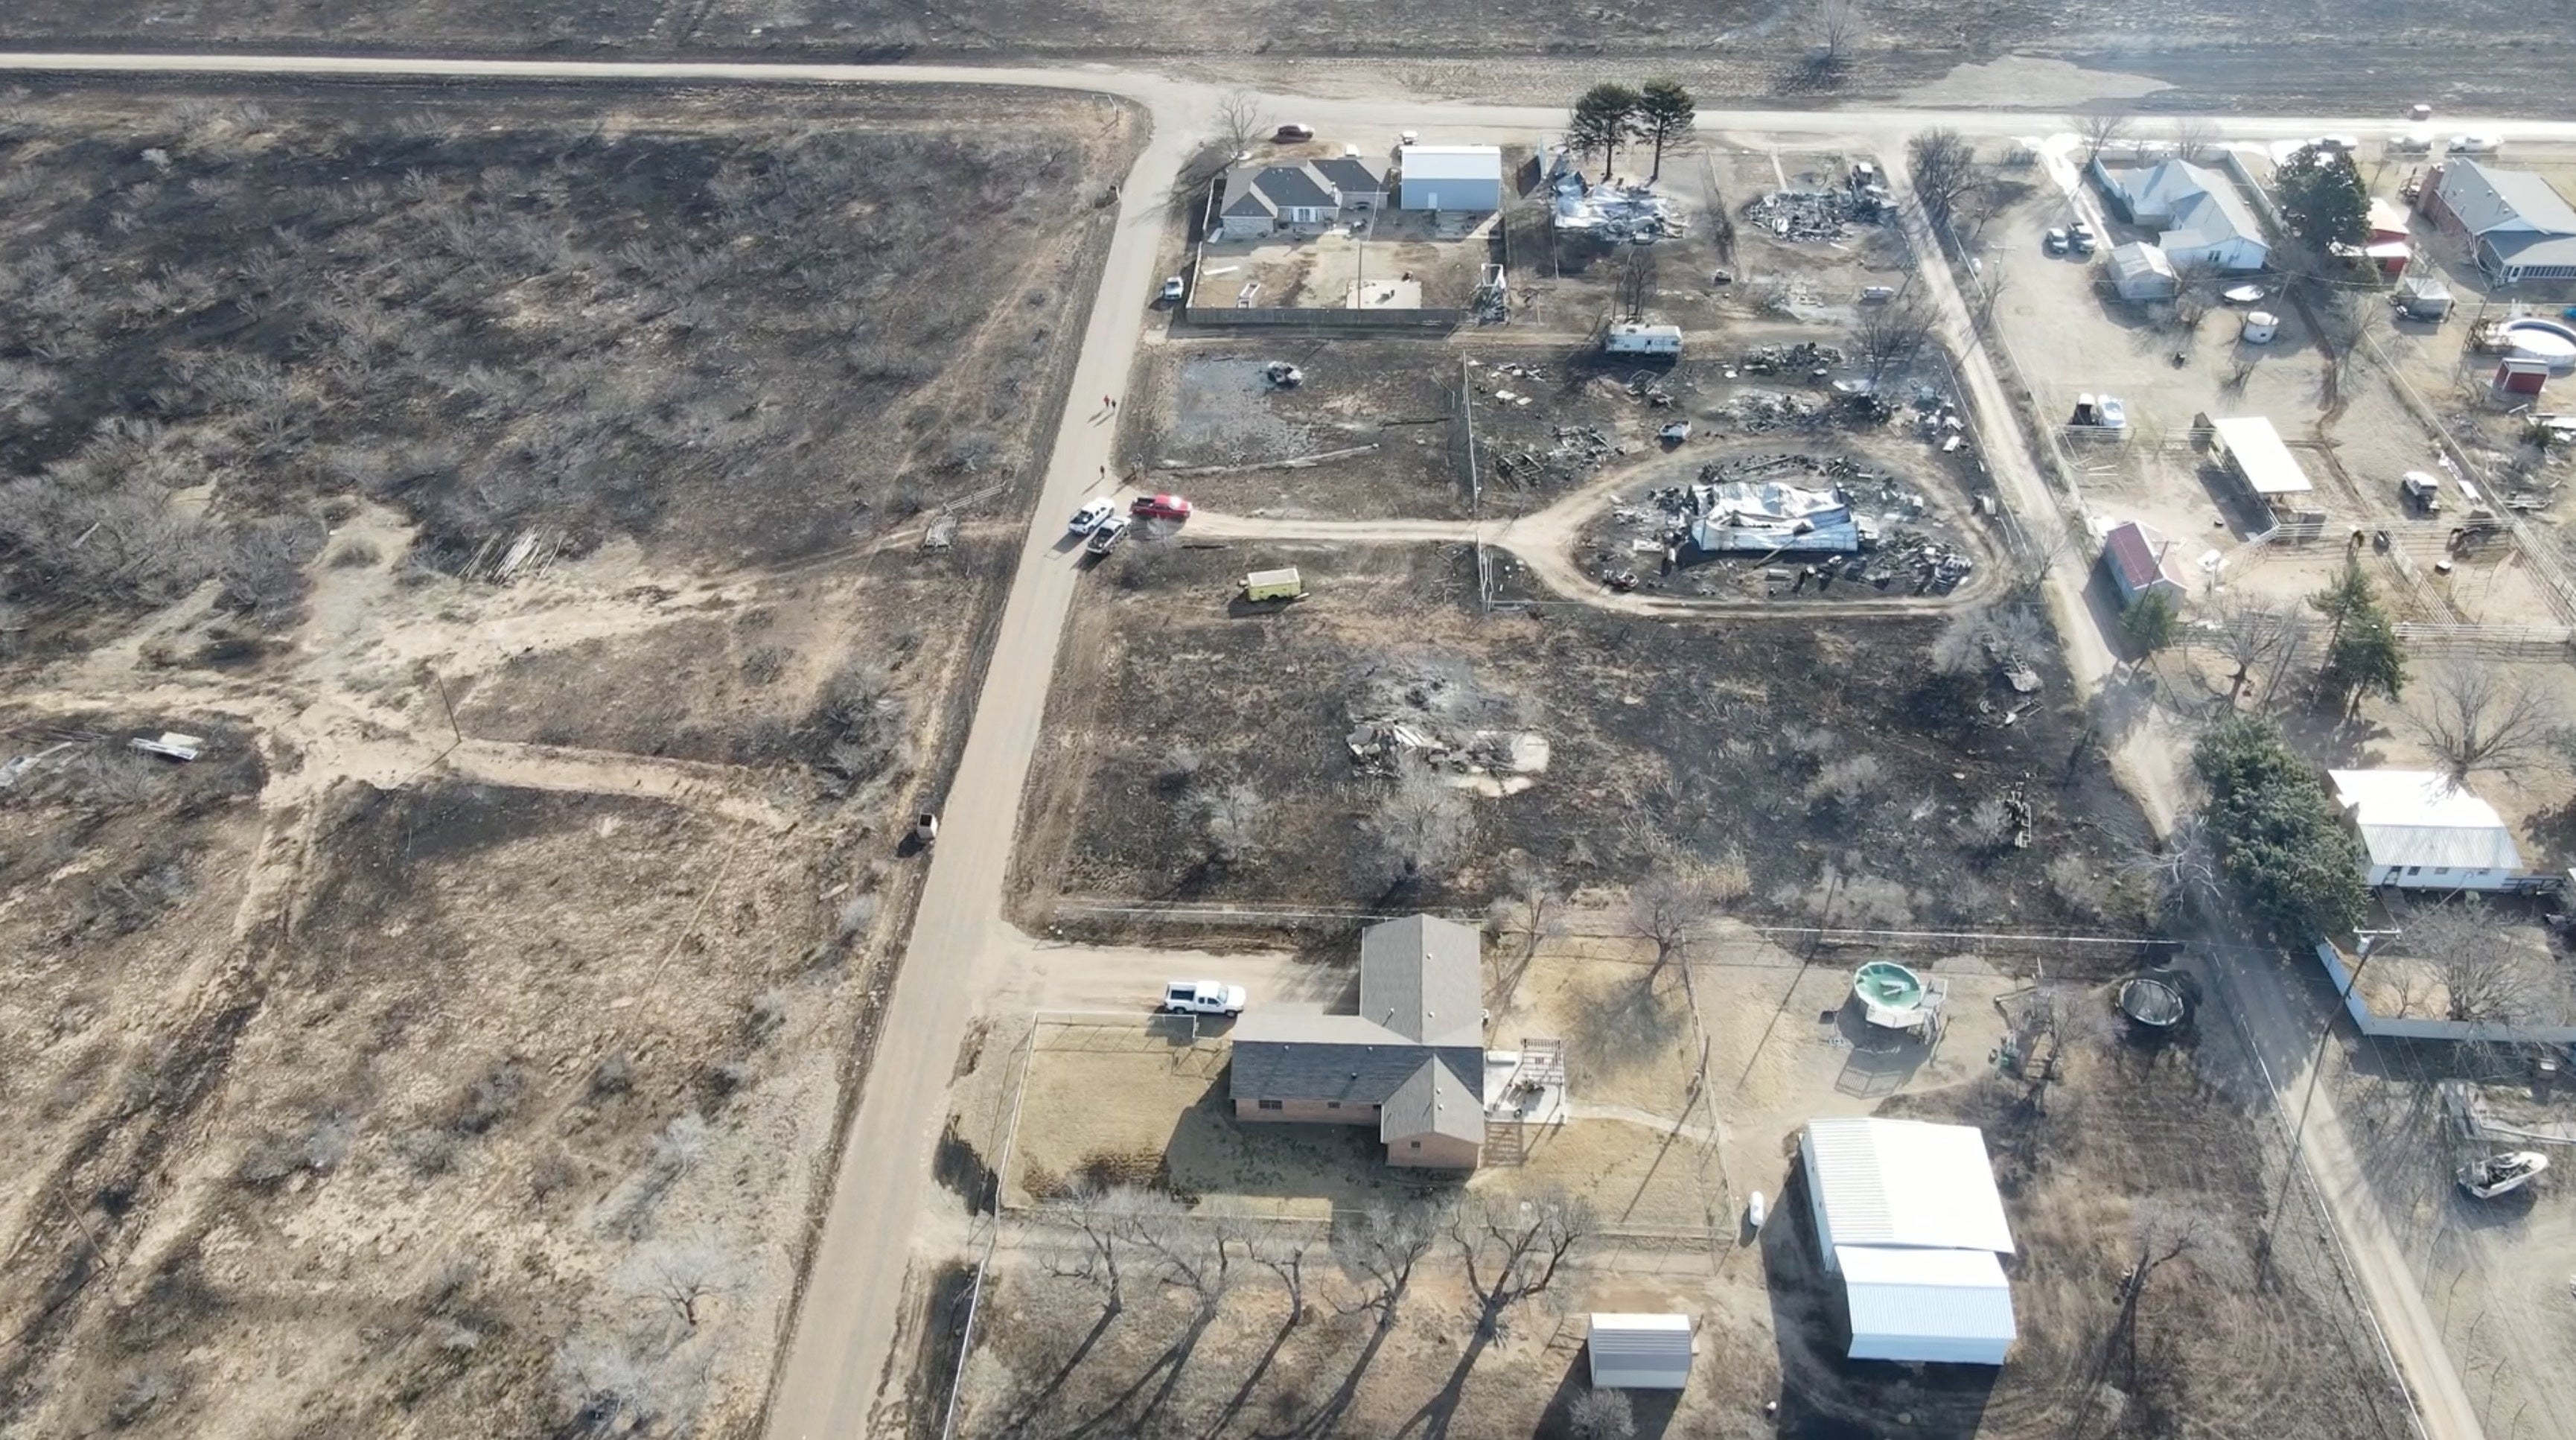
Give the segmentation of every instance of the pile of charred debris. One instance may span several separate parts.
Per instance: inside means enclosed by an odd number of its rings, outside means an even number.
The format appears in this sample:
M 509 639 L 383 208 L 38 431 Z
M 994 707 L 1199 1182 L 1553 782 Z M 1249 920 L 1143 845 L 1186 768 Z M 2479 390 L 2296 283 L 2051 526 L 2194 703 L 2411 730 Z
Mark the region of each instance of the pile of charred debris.
M 1855 162 L 1839 183 L 1807 189 L 1783 189 L 1767 193 L 1749 202 L 1744 211 L 1747 221 L 1780 239 L 1805 242 L 1830 242 L 1844 238 L 1853 226 L 1878 224 L 1893 214 L 1893 199 L 1883 176 L 1872 162 Z
M 1723 562 L 1774 594 L 1834 593 L 1838 585 L 1860 585 L 1881 593 L 1910 596 L 1947 595 L 1967 579 L 1976 565 L 1971 554 L 1938 540 L 1917 526 L 1928 507 L 1922 493 L 1849 457 L 1783 453 L 1723 460 L 1702 468 L 1696 483 L 1652 490 L 1639 502 L 1614 506 L 1609 516 L 1619 535 L 1591 557 L 1597 577 L 1613 588 L 1678 588 L 1712 595 L 1721 593 L 1707 577 L 1685 580 L 1681 573 L 1704 562 Z M 1641 576 L 1633 567 L 1637 556 L 1655 555 L 1654 577 Z

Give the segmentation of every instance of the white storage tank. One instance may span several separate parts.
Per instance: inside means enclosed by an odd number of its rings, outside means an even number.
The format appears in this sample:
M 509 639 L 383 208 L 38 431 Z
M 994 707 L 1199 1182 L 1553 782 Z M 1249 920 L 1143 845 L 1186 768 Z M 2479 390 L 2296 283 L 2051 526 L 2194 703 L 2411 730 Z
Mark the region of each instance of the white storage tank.
M 2280 318 L 2270 313 L 2259 310 L 2246 313 L 2239 338 L 2247 344 L 2268 344 L 2276 338 Z

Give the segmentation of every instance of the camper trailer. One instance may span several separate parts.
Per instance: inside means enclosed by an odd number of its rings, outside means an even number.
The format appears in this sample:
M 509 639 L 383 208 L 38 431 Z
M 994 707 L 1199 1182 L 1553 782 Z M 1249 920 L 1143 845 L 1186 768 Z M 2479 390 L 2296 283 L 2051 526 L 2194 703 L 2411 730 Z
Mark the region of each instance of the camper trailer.
M 1680 355 L 1682 348 L 1682 331 L 1676 325 L 1623 322 L 1610 326 L 1604 341 L 1604 350 L 1611 354 Z

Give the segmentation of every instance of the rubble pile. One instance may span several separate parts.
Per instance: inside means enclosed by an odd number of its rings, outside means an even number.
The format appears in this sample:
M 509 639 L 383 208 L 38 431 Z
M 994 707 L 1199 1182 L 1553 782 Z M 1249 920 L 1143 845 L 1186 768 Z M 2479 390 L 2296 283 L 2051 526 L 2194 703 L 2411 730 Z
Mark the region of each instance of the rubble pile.
M 1762 578 L 1787 584 L 1788 593 L 1829 593 L 1838 582 L 1914 596 L 1948 594 L 1974 572 L 1974 558 L 1914 527 L 1930 507 L 1922 493 L 1847 456 L 1780 453 L 1725 460 L 1705 466 L 1694 483 L 1653 490 L 1637 502 L 1613 505 L 1608 518 L 1632 537 L 1624 542 L 1631 553 L 1659 553 L 1667 579 L 1685 555 L 1729 558 L 1761 565 L 1784 555 L 1800 559 L 1804 568 L 1759 571 Z M 1627 556 L 1605 552 L 1595 558 L 1600 578 L 1618 589 L 1641 583 L 1623 567 Z M 2034 675 L 2027 663 L 2015 656 L 2006 663 L 2008 675 Z M 1714 594 L 1708 582 L 1676 581 L 1676 587 Z
M 1844 353 L 1834 347 L 1808 342 L 1794 344 L 1763 346 L 1747 351 L 1737 365 L 1746 374 L 1801 374 L 1820 379 L 1830 368 L 1844 363 Z
M 1826 242 L 1842 239 L 1854 224 L 1876 224 L 1890 214 L 1892 197 L 1873 164 L 1854 164 L 1841 185 L 1812 189 L 1782 189 L 1757 197 L 1745 206 L 1745 218 L 1783 240 Z
M 1567 171 L 1555 177 L 1554 224 L 1559 231 L 1583 233 L 1609 243 L 1650 244 L 1660 240 L 1683 238 L 1688 226 L 1678 201 L 1646 185 L 1586 184 L 1579 175 Z
M 1553 443 L 1545 447 L 1529 444 L 1491 446 L 1489 453 L 1497 477 L 1520 485 L 1571 484 L 1625 448 L 1592 425 L 1560 425 L 1551 427 Z
M 1786 424 L 1798 424 L 1812 420 L 1821 413 L 1822 405 L 1812 396 L 1760 390 L 1739 391 L 1732 401 L 1733 418 L 1740 429 L 1756 433 Z
M 1456 667 L 1415 662 L 1374 666 L 1360 677 L 1350 704 L 1351 727 L 1343 739 L 1355 765 L 1362 773 L 1391 774 L 1405 761 L 1419 762 L 1446 773 L 1452 784 L 1490 795 L 1516 793 L 1534 783 L 1529 777 L 1546 770 L 1552 755 L 1545 736 L 1513 726 L 1520 708 L 1510 697 L 1481 690 L 1472 674 Z

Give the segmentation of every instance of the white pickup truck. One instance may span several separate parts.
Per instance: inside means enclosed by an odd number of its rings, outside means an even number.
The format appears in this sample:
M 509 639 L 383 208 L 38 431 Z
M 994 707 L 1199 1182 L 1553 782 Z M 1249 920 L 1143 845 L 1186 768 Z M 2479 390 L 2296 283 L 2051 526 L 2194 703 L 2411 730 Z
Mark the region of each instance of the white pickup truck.
M 1248 993 L 1243 987 L 1210 980 L 1184 980 L 1166 983 L 1158 1009 L 1161 1013 L 1178 1014 L 1235 1016 L 1247 1007 Z

